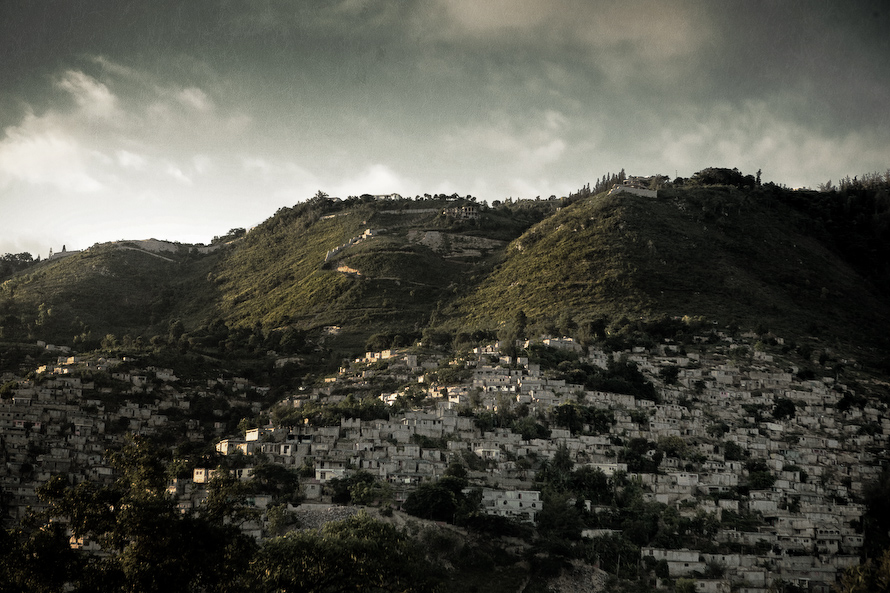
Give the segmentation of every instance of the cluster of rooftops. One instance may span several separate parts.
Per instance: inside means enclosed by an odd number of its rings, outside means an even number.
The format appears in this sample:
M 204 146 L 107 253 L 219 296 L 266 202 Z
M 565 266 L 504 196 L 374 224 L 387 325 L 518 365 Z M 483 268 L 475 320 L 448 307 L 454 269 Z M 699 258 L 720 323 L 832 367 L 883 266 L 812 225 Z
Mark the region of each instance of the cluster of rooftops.
M 593 390 L 567 381 L 525 356 L 507 356 L 499 344 L 482 345 L 457 357 L 418 348 L 366 353 L 311 389 L 291 395 L 278 405 L 283 409 L 336 403 L 352 392 L 374 393 L 373 385 L 400 385 L 396 390 L 375 393 L 383 402 L 399 406 L 389 417 L 370 420 L 343 417 L 336 426 L 316 426 L 310 422 L 266 425 L 228 436 L 225 422 L 212 422 L 220 455 L 241 455 L 248 461 L 238 476 L 250 480 L 252 456 L 303 471 L 301 487 L 307 503 L 330 504 L 329 481 L 365 471 L 390 486 L 393 504 L 399 505 L 418 485 L 440 479 L 454 462 L 467 463 L 469 484 L 483 490 L 482 511 L 533 524 L 543 508 L 535 461 L 552 460 L 560 450 L 567 451 L 574 468 L 587 467 L 637 481 L 649 501 L 661 503 L 689 516 L 702 512 L 717 519 L 742 512 L 756 518 L 757 528 L 743 532 L 723 524 L 714 539 L 741 545 L 740 552 L 716 558 L 697 550 L 642 549 L 642 556 L 666 563 L 671 577 L 698 576 L 710 562 L 725 565 L 725 576 L 704 587 L 720 591 L 723 583 L 752 592 L 765 591 L 776 580 L 827 589 L 842 569 L 859 562 L 863 490 L 881 472 L 877 452 L 886 448 L 890 422 L 878 405 L 834 377 L 828 368 L 822 377 L 807 379 L 775 349 L 763 348 L 758 335 L 720 336 L 717 344 L 684 347 L 669 343 L 617 352 L 583 347 L 568 337 L 538 340 L 543 347 L 575 353 L 582 362 L 604 368 L 617 359 L 633 362 L 656 387 L 657 399 Z M 11 515 L 21 517 L 28 505 L 40 506 L 33 491 L 55 473 L 69 474 L 71 480 L 110 480 L 113 473 L 102 454 L 129 432 L 152 435 L 180 421 L 189 441 L 205 440 L 207 426 L 187 414 L 201 399 L 221 396 L 261 412 L 245 395 L 266 389 L 238 377 L 190 383 L 179 379 L 172 369 L 148 368 L 116 372 L 119 359 L 84 360 L 64 352 L 55 365 L 42 365 L 36 380 L 5 375 L 3 383 L 19 379 L 11 398 L 0 400 L 0 424 L 6 461 L 0 480 L 10 496 Z M 611 420 L 607 426 L 582 425 L 563 427 L 552 421 L 546 439 L 478 422 L 479 413 L 495 414 L 520 407 L 529 418 L 552 419 L 554 410 L 571 404 L 607 411 Z M 169 489 L 184 509 L 202 504 L 209 468 L 196 468 L 191 480 L 180 480 Z M 683 445 L 663 455 L 656 446 L 644 453 L 650 462 L 644 471 L 627 463 L 627 443 L 635 439 L 654 444 L 670 442 Z M 119 386 L 113 389 L 74 370 L 109 373 Z M 752 480 L 751 459 L 771 476 L 765 483 Z M 446 367 L 463 371 L 445 383 L 438 371 Z M 788 414 L 770 413 L 784 400 L 794 403 Z M 262 509 L 272 498 L 259 495 L 251 501 Z M 587 537 L 602 537 L 611 531 L 588 530 Z M 262 522 L 252 527 L 255 536 L 263 537 Z M 671 368 L 676 380 L 666 381 L 664 370 Z M 589 512 L 601 512 L 597 505 L 587 501 Z

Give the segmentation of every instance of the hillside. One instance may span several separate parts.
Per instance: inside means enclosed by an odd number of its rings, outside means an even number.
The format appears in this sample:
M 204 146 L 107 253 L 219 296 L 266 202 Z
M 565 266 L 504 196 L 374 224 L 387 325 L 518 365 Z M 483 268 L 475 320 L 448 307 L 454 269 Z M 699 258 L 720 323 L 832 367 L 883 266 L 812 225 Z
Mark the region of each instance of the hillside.
M 444 213 L 455 201 L 437 200 L 340 203 L 318 200 L 289 209 L 283 209 L 248 235 L 242 244 L 226 253 L 215 273 L 214 283 L 220 294 L 220 312 L 226 323 L 250 327 L 258 323 L 267 328 L 290 326 L 309 332 L 332 326 L 340 327 L 339 343 L 361 349 L 369 335 L 376 333 L 419 335 L 436 307 L 451 300 L 454 294 L 484 278 L 508 242 L 555 207 L 545 203 L 518 215 L 507 209 L 495 212 L 482 205 L 477 218 L 465 219 Z
M 812 590 L 826 590 L 864 559 L 889 548 L 886 512 L 889 386 L 887 348 L 890 199 L 878 193 L 798 192 L 732 183 L 694 183 L 639 194 L 582 191 L 568 198 L 485 204 L 455 197 L 315 199 L 280 211 L 249 233 L 239 228 L 207 248 L 152 240 L 106 244 L 37 263 L 21 257 L 0 286 L 0 447 L 7 461 L 1 472 L 0 581 L 30 584 L 51 572 L 60 588 L 91 590 L 98 581 L 139 582 L 127 566 L 162 566 L 170 587 L 317 588 L 307 578 L 367 584 L 366 570 L 377 570 L 380 583 L 413 583 L 417 590 L 558 591 L 724 590 L 806 583 Z M 355 511 L 368 505 L 381 522 Z
M 186 246 L 179 246 L 178 251 L 158 253 L 139 248 L 135 243 L 122 242 L 97 246 L 61 259 L 46 260 L 27 269 L 0 285 L 0 306 L 2 337 L 7 340 L 25 340 L 42 339 L 61 344 L 95 344 L 106 335 L 141 337 L 147 342 L 152 335 L 165 332 L 170 320 L 197 315 L 213 306 L 211 293 L 207 288 L 205 278 L 218 256 L 200 254 Z
M 700 317 L 725 325 L 771 330 L 782 333 L 834 336 L 848 342 L 880 340 L 888 329 L 888 302 L 837 253 L 807 230 L 813 223 L 808 217 L 765 194 L 726 187 L 662 190 L 655 199 L 625 193 L 609 196 L 601 194 L 572 205 L 525 232 L 507 248 L 505 261 L 473 292 L 455 304 L 454 317 L 481 325 L 502 325 L 512 320 L 517 310 L 523 310 L 529 319 L 572 320 L 576 325 L 598 317 L 613 322 L 621 318 Z
M 375 200 L 369 196 L 341 201 L 319 197 L 280 211 L 246 235 L 214 251 L 188 246 L 149 252 L 143 243 L 101 245 L 69 257 L 32 265 L 0 286 L 0 327 L 3 340 L 43 339 L 61 344 L 96 344 L 108 334 L 148 342 L 157 335 L 212 347 L 231 339 L 230 350 L 252 335 L 261 337 L 286 330 L 299 332 L 305 345 L 322 344 L 339 352 L 361 352 L 368 338 L 407 343 L 422 336 L 443 343 L 506 331 L 520 315 L 529 330 L 583 336 L 666 318 L 694 318 L 729 326 L 871 346 L 883 344 L 890 322 L 888 298 L 875 287 L 887 285 L 882 230 L 886 213 L 874 196 L 864 199 L 834 194 L 724 185 L 691 185 L 660 190 L 658 197 L 584 192 L 567 199 L 480 204 L 455 197 Z

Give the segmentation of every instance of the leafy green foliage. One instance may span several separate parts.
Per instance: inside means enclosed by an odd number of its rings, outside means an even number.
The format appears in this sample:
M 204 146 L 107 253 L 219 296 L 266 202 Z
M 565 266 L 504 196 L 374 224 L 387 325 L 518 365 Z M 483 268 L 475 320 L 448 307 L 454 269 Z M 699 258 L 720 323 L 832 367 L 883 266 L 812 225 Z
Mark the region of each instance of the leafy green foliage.
M 829 180 L 825 191 L 815 192 L 780 192 L 773 189 L 773 196 L 805 215 L 808 228 L 823 242 L 829 245 L 879 289 L 886 296 L 890 291 L 890 276 L 888 268 L 890 257 L 890 189 L 888 173 L 865 174 L 861 178 L 841 179 L 838 188 L 833 188 Z
M 267 542 L 258 553 L 251 568 L 261 591 L 312 591 L 321 593 L 357 590 L 376 592 L 423 592 L 435 590 L 439 577 L 426 563 L 406 537 L 392 526 L 375 521 L 363 512 L 343 521 L 328 523 L 317 532 L 309 531 L 292 532 Z
M 103 591 L 177 592 L 210 591 L 225 593 L 290 590 L 339 591 L 350 588 L 371 591 L 432 591 L 441 578 L 403 532 L 361 513 L 341 522 L 328 523 L 319 531 L 292 532 L 266 541 L 261 547 L 237 528 L 242 521 L 257 517 L 245 503 L 248 495 L 256 488 L 289 493 L 295 482 L 289 470 L 262 464 L 255 469 L 255 484 L 239 482 L 228 472 L 219 469 L 210 482 L 209 496 L 196 511 L 182 514 L 166 491 L 166 476 L 170 474 L 162 452 L 147 440 L 133 437 L 125 447 L 110 457 L 119 477 L 112 485 L 102 486 L 84 482 L 71 487 L 62 476 L 54 477 L 38 490 L 46 509 L 15 529 L 0 531 L 0 592 Z M 103 555 L 87 554 L 71 549 L 66 528 L 81 541 L 99 543 Z M 281 507 L 272 507 L 269 514 L 271 531 L 284 531 L 292 524 Z M 459 493 L 466 480 L 449 475 L 440 482 L 443 489 Z M 374 483 L 359 476 L 350 488 L 354 500 L 369 494 L 358 486 Z M 478 505 L 478 496 L 467 497 Z M 463 511 L 473 510 L 468 502 Z
M 755 177 L 751 175 L 744 175 L 737 169 L 733 169 L 709 167 L 693 174 L 693 175 L 686 183 L 689 185 L 716 185 L 731 186 L 739 188 L 753 188 L 756 182 Z
M 402 509 L 409 514 L 422 518 L 452 523 L 461 523 L 469 516 L 477 511 L 482 497 L 474 494 L 466 494 L 462 491 L 467 487 L 467 479 L 452 475 L 446 475 L 436 482 L 420 484 L 408 497 L 402 505 Z
M 97 346 L 101 336 L 108 334 L 137 336 L 145 332 L 145 339 L 165 326 L 171 317 L 191 317 L 207 310 L 207 297 L 213 294 L 206 288 L 204 277 L 218 256 L 190 254 L 184 246 L 181 252 L 161 256 L 122 245 L 96 247 L 63 259 L 41 262 L 14 276 L 0 287 L 0 302 L 4 302 L 0 324 L 11 337 L 39 337 L 45 340 L 71 344 L 76 337 L 79 342 Z
M 439 367 L 434 371 L 429 374 L 429 381 L 443 385 L 456 385 L 466 382 L 472 375 L 472 371 L 464 368 L 462 365 L 445 365 Z
M 657 445 L 642 438 L 637 437 L 629 440 L 626 444 L 625 448 L 620 451 L 618 457 L 619 461 L 626 463 L 629 472 L 638 473 L 657 473 L 659 464 L 663 458 L 664 453 L 658 449 Z M 653 452 L 651 456 L 648 453 Z
M 564 380 L 570 383 L 582 385 L 588 389 L 633 395 L 638 398 L 656 401 L 658 396 L 654 386 L 639 370 L 636 363 L 623 357 L 618 360 L 610 358 L 605 369 L 589 363 L 581 363 L 577 354 L 539 345 L 534 345 L 529 348 L 530 361 L 538 363 L 543 371 L 547 371 L 555 378 Z M 602 431 L 611 420 L 601 418 L 598 422 L 598 430 Z M 588 421 L 594 420 L 592 412 L 588 414 Z
M 758 527 L 763 525 L 762 519 L 755 514 L 745 511 L 733 511 L 728 509 L 724 509 L 721 516 L 721 524 L 728 529 L 734 529 L 738 531 L 756 531 Z
M 588 552 L 589 559 L 594 562 L 599 562 L 601 569 L 624 578 L 634 578 L 637 574 L 637 568 L 640 555 L 640 548 L 621 535 L 608 535 L 595 538 L 591 541 Z
M 753 459 L 745 462 L 745 468 L 748 472 L 748 483 L 751 489 L 759 490 L 771 488 L 776 479 L 772 472 L 771 472 L 763 459 Z
M 549 491 L 543 499 L 543 507 L 537 518 L 538 533 L 543 537 L 559 540 L 580 540 L 582 530 L 584 525 L 581 512 L 566 493 L 560 493 Z
M 887 293 L 890 201 L 883 183 L 846 181 L 838 191 L 806 192 L 759 184 L 736 170 L 710 168 L 659 191 L 658 199 L 591 192 L 589 186 L 564 200 L 508 201 L 490 207 L 478 203 L 479 219 L 461 220 L 442 212 L 457 203 L 455 195 L 383 202 L 355 197 L 340 202 L 321 196 L 280 211 L 247 234 L 234 228 L 209 255 L 182 245 L 178 251 L 153 254 L 127 244 L 99 246 L 63 259 L 27 264 L 0 286 L 0 339 L 49 341 L 122 350 L 150 347 L 185 352 L 195 348 L 226 356 L 313 353 L 324 328 L 338 326 L 339 332 L 324 336 L 326 346 L 348 351 L 361 349 L 372 334 L 408 344 L 419 336 L 431 344 L 471 346 L 476 333 L 512 338 L 539 331 L 567 332 L 584 345 L 597 341 L 619 351 L 640 339 L 660 341 L 654 321 L 671 340 L 689 334 L 676 320 L 690 314 L 741 327 L 763 326 L 791 337 L 819 320 L 817 330 L 848 340 L 883 342 L 890 312 L 873 288 Z M 356 242 L 368 228 L 380 231 Z M 526 319 L 521 328 L 515 321 L 520 310 Z M 653 325 L 642 336 L 638 324 Z
M 834 590 L 838 593 L 868 593 L 885 592 L 890 590 L 890 549 L 883 551 L 880 555 L 866 560 L 863 564 L 847 568 L 841 576 Z
M 10 276 L 27 268 L 37 263 L 31 254 L 26 252 L 16 254 L 6 253 L 0 259 L 0 280 L 3 280 Z
M 309 401 L 302 402 L 300 407 L 279 406 L 272 410 L 272 418 L 277 424 L 290 425 L 302 424 L 306 421 L 313 426 L 335 426 L 340 424 L 342 418 L 367 420 L 388 419 L 390 415 L 389 407 L 379 399 L 372 397 L 357 399 L 350 395 L 345 399 L 333 404 Z
M 276 502 L 287 503 L 299 503 L 302 499 L 298 473 L 284 466 L 273 463 L 260 463 L 253 468 L 251 487 L 256 494 L 271 494 Z
M 336 340 L 346 345 L 355 332 L 363 336 L 361 344 L 373 333 L 411 335 L 428 320 L 431 310 L 443 297 L 448 298 L 478 272 L 484 273 L 490 264 L 482 251 L 472 258 L 450 257 L 448 239 L 478 235 L 499 242 L 498 234 L 506 232 L 512 238 L 532 222 L 496 224 L 504 215 L 486 211 L 478 224 L 465 225 L 426 210 L 440 211 L 450 203 L 443 199 L 374 203 L 351 199 L 339 204 L 322 198 L 281 211 L 251 232 L 221 266 L 215 281 L 221 292 L 221 309 L 226 319 L 237 325 L 259 323 L 268 328 L 288 324 L 309 330 L 327 324 L 345 328 Z M 369 227 L 380 231 L 376 235 L 356 241 Z M 434 236 L 426 237 L 426 231 L 439 228 Z
M 608 433 L 609 429 L 616 422 L 613 411 L 591 406 L 583 406 L 578 404 L 566 403 L 553 408 L 550 414 L 551 421 L 554 425 L 569 429 L 574 435 L 584 432 L 584 426 L 589 426 L 591 433 L 600 434 Z
M 52 593 L 63 590 L 65 583 L 82 571 L 81 565 L 82 559 L 76 551 L 72 549 L 63 525 L 59 523 L 48 526 L 43 529 L 24 529 L 20 527 L 10 530 L 0 529 L 0 590 L 4 593 Z
M 747 457 L 748 453 L 745 449 L 733 441 L 726 441 L 724 444 L 724 458 L 728 461 L 740 461 Z
M 391 486 L 387 483 L 379 480 L 367 472 L 361 470 L 343 478 L 335 478 L 328 481 L 328 486 L 332 492 L 332 502 L 339 504 L 347 504 L 351 503 L 360 505 L 383 504 L 391 502 L 393 495 Z
M 523 440 L 540 439 L 545 439 L 549 437 L 551 431 L 531 416 L 526 416 L 515 419 L 511 428 L 513 432 L 520 434 Z
M 657 200 L 623 193 L 617 196 L 598 195 L 574 203 L 529 230 L 508 247 L 505 261 L 470 294 L 460 300 L 458 313 L 473 324 L 486 319 L 490 325 L 509 322 L 513 311 L 523 309 L 530 320 L 555 319 L 554 311 L 577 311 L 576 318 L 647 319 L 680 317 L 691 314 L 750 327 L 764 324 L 787 335 L 796 335 L 816 318 L 831 326 L 830 333 L 861 342 L 848 328 L 869 326 L 864 317 L 848 308 L 842 295 L 852 295 L 886 327 L 887 309 L 874 296 L 872 288 L 850 267 L 849 260 L 838 256 L 830 238 L 816 233 L 810 213 L 791 204 L 792 199 L 805 201 L 814 197 L 773 187 L 749 188 L 746 181 L 743 187 L 705 185 L 660 190 Z M 882 340 L 877 331 L 867 339 Z
M 796 407 L 793 401 L 787 398 L 778 398 L 775 402 L 772 413 L 773 417 L 778 420 L 783 420 L 795 417 Z
M 863 532 L 865 536 L 865 545 L 863 550 L 865 557 L 876 558 L 885 550 L 890 550 L 890 506 L 887 505 L 887 501 L 890 496 L 890 471 L 885 469 L 876 479 L 866 485 L 863 495 L 863 501 L 867 507 L 862 518 Z
M 679 367 L 673 365 L 669 365 L 664 367 L 659 370 L 659 377 L 663 380 L 666 385 L 673 385 L 677 383 L 677 379 L 679 375 Z
M 166 492 L 166 469 L 158 450 L 145 440 L 134 438 L 124 449 L 112 456 L 112 463 L 120 474 L 113 486 L 97 486 L 85 481 L 70 488 L 61 477 L 55 477 L 39 489 L 39 497 L 48 505 L 47 518 L 65 518 L 74 536 L 98 542 L 108 555 L 103 558 L 81 556 L 68 570 L 65 579 L 88 591 L 96 579 L 104 582 L 102 590 L 176 591 L 205 587 L 220 591 L 240 591 L 249 558 L 255 548 L 253 541 L 240 533 L 235 526 L 238 520 L 238 496 L 231 483 L 224 480 L 212 484 L 211 495 L 198 515 L 182 515 Z

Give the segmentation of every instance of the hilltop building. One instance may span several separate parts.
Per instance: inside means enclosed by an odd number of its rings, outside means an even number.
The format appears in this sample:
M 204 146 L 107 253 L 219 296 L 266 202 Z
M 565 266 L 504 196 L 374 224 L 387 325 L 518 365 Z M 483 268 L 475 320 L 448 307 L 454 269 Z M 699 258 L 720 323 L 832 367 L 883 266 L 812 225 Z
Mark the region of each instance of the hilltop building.
M 444 214 L 455 218 L 467 220 L 474 220 L 478 218 L 479 214 L 479 207 L 475 204 L 462 204 L 445 209 Z

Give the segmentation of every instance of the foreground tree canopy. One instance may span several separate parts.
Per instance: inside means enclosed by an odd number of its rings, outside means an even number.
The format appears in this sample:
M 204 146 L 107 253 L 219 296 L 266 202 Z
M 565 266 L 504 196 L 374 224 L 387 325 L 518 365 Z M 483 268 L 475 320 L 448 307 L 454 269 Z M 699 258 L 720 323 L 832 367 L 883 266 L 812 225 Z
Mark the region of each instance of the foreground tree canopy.
M 275 592 L 298 591 L 328 592 L 367 591 L 419 592 L 432 590 L 435 584 L 433 573 L 426 569 L 424 561 L 403 533 L 392 526 L 373 520 L 364 512 L 343 521 L 328 523 L 319 532 L 305 531 L 293 532 L 267 542 L 256 556 L 252 570 L 263 591 Z
M 83 592 L 194 592 L 375 591 L 429 591 L 435 588 L 434 573 L 399 530 L 363 514 L 328 524 L 319 531 L 304 531 L 266 540 L 261 546 L 240 531 L 239 525 L 255 517 L 252 510 L 244 505 L 247 488 L 224 470 L 217 473 L 210 485 L 209 496 L 199 509 L 182 513 L 166 490 L 167 474 L 163 453 L 146 440 L 136 437 L 110 459 L 120 477 L 109 487 L 86 482 L 71 486 L 59 475 L 40 488 L 39 497 L 48 506 L 12 529 L 0 531 L 0 593 Z M 71 548 L 71 542 L 99 545 L 101 553 L 95 554 Z

